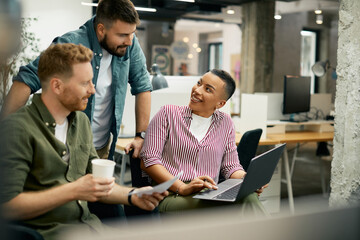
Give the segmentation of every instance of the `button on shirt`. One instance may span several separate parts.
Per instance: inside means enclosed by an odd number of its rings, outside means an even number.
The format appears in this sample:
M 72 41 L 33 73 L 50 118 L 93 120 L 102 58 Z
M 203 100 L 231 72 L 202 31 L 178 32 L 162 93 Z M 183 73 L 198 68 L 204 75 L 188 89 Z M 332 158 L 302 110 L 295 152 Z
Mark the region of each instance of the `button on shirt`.
M 180 106 L 168 105 L 161 108 L 159 112 L 152 119 L 147 130 L 144 144 L 140 156 L 146 168 L 156 164 L 162 165 L 174 176 L 183 170 L 184 174 L 179 179 L 183 181 L 190 181 L 199 176 L 210 175 L 217 183 L 220 169 L 225 178 L 229 178 L 233 172 L 243 169 L 239 162 L 235 140 L 235 131 L 233 123 L 230 117 L 224 113 L 217 110 L 213 114 L 211 124 L 204 138 L 199 142 L 197 138 L 191 133 L 190 128 L 192 112 L 188 106 Z

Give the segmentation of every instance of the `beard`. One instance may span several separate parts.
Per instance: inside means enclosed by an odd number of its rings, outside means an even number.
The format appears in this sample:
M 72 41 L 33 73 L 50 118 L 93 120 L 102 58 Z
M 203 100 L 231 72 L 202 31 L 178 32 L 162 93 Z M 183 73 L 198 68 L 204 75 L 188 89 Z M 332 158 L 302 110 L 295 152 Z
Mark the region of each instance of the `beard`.
M 123 57 L 125 55 L 128 45 L 121 45 L 111 48 L 107 42 L 107 36 L 105 33 L 104 39 L 99 42 L 100 46 L 112 55 L 119 57 Z M 122 48 L 126 48 L 125 50 L 120 49 Z
M 91 95 L 79 96 L 78 94 L 74 94 L 71 90 L 72 89 L 68 89 L 66 90 L 65 90 L 63 95 L 61 96 L 59 100 L 64 107 L 71 112 L 76 111 L 83 111 L 86 109 L 89 99 Z

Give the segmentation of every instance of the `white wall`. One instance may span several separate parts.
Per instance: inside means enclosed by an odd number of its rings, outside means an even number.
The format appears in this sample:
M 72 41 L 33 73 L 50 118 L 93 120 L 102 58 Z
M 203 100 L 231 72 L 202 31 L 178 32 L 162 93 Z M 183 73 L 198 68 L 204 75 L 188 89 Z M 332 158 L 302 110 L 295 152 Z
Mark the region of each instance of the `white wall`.
M 91 2 L 88 0 L 22 0 L 22 16 L 25 18 L 29 17 L 39 19 L 35 22 L 32 22 L 32 26 L 28 30 L 34 32 L 36 37 L 40 39 L 40 44 L 39 48 L 41 51 L 47 48 L 53 39 L 69 31 L 77 29 L 89 19 L 92 15 L 92 7 L 80 5 L 82 1 L 87 2 Z
M 240 54 L 241 52 L 241 31 L 240 27 L 234 24 L 223 24 L 222 28 L 223 30 L 223 40 L 224 38 L 223 47 L 223 70 L 225 70 L 231 73 L 231 55 L 236 54 Z

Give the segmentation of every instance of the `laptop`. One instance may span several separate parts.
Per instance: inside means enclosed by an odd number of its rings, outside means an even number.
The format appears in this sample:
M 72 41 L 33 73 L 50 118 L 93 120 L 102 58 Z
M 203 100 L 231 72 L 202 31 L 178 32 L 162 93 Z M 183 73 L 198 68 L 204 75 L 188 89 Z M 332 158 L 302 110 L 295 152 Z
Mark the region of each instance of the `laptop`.
M 253 158 L 250 163 L 247 172 L 244 179 L 228 179 L 222 182 L 217 185 L 218 189 L 217 190 L 209 189 L 205 189 L 192 197 L 198 199 L 209 200 L 231 202 L 241 199 L 246 196 L 260 188 L 270 182 L 272 176 L 282 154 L 285 148 L 286 144 L 281 144 L 270 150 L 264 153 Z

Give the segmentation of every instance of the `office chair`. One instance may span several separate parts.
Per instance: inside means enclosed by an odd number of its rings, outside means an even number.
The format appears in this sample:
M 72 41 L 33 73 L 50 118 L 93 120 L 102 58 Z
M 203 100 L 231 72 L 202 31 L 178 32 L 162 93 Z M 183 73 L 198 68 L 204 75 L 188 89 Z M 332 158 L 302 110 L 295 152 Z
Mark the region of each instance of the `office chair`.
M 130 161 L 131 178 L 132 186 L 138 188 L 147 186 L 151 186 L 151 184 L 148 179 L 147 177 L 143 177 L 142 175 L 142 171 L 140 167 L 140 158 L 133 158 L 133 150 L 129 151 Z M 157 207 L 153 211 L 149 211 L 143 210 L 137 207 L 133 206 L 124 205 L 124 209 L 126 217 L 141 217 L 139 216 L 146 217 L 157 216 L 159 212 Z
M 246 172 L 248 170 L 247 169 L 253 157 L 255 157 L 260 138 L 262 133 L 262 129 L 258 128 L 259 129 L 250 130 L 244 133 L 237 147 L 238 156 L 240 161 L 240 163 L 243 167 Z
M 240 163 L 243 167 L 246 172 L 249 165 L 252 158 L 255 157 L 256 152 L 260 138 L 262 133 L 262 129 L 253 129 L 255 130 L 250 130 L 244 133 L 237 147 L 237 150 Z M 220 173 L 219 179 L 219 183 L 225 180 L 225 177 Z
M 326 183 L 326 179 L 324 169 L 325 166 L 323 165 L 324 163 L 322 161 L 322 157 L 326 157 L 330 156 L 330 152 L 328 148 L 328 143 L 326 142 L 319 142 L 317 146 L 316 152 L 316 156 L 319 157 L 320 172 L 321 180 L 321 185 L 324 198 L 325 197 L 327 197 L 329 193 L 330 189 L 330 182 Z

